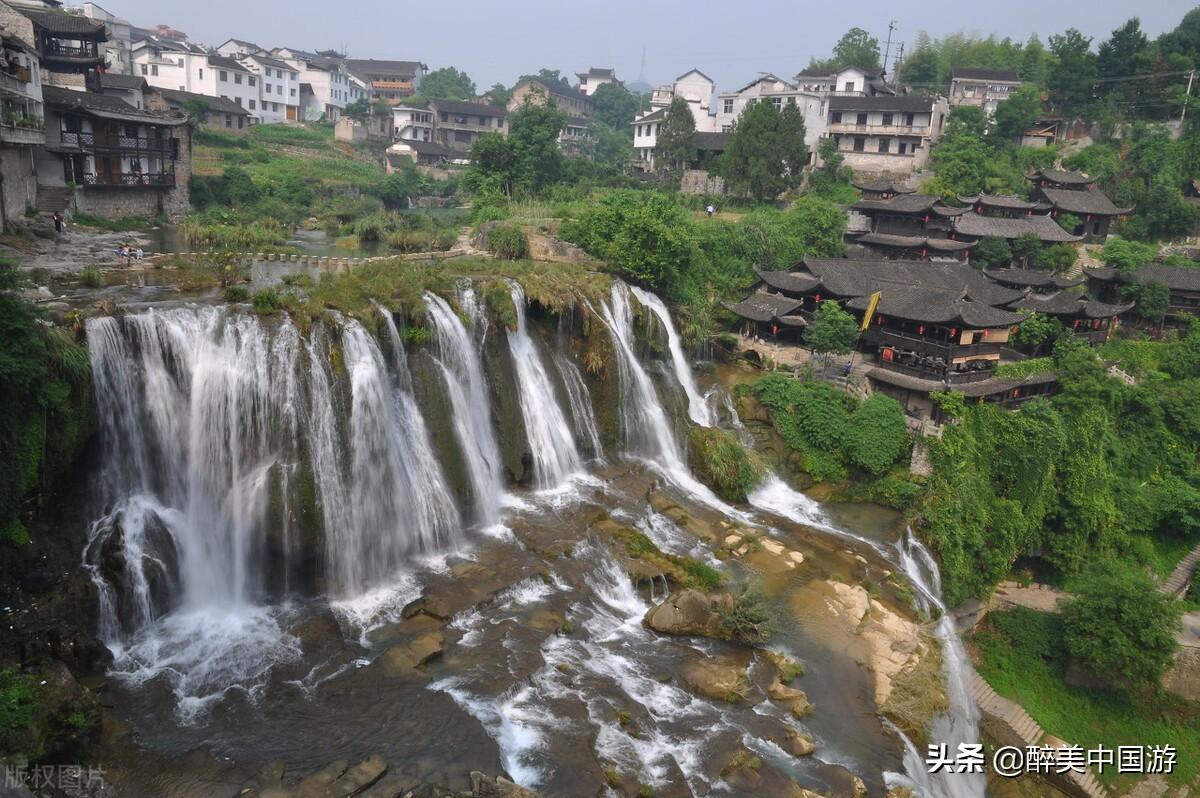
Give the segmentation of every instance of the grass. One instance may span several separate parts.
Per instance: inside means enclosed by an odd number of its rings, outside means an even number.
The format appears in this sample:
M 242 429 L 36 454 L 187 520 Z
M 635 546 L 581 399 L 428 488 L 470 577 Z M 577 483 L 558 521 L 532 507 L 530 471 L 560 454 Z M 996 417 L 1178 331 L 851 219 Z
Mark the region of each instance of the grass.
M 103 274 L 99 268 L 94 266 L 88 266 L 83 269 L 80 274 L 81 281 L 86 287 L 97 288 L 103 286 L 104 282 Z
M 1173 784 L 1189 784 L 1200 771 L 1200 724 L 1195 723 L 1196 706 L 1168 695 L 1152 701 L 1131 697 L 1122 691 L 1076 688 L 1065 684 L 1067 655 L 1062 638 L 1062 622 L 1058 616 L 1020 608 L 989 614 L 986 626 L 974 635 L 978 671 L 998 693 L 1021 704 L 1049 734 L 1087 749 L 1102 745 L 1112 748 L 1122 745 L 1175 745 L 1179 755 L 1174 773 L 1166 777 Z M 1136 777 L 1120 776 L 1107 767 L 1100 780 L 1118 788 L 1118 795 L 1130 786 Z
M 741 445 L 733 433 L 717 428 L 694 427 L 689 430 L 689 460 L 694 472 L 700 480 L 714 489 L 721 498 L 734 502 L 744 502 L 748 493 L 760 482 L 765 472 L 765 468 L 758 456 Z

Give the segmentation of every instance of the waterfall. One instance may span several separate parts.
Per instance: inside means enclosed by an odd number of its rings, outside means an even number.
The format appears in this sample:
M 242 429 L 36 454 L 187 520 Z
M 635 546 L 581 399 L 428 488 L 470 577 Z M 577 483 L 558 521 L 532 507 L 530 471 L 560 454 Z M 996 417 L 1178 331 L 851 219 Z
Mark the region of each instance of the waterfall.
M 576 436 L 582 443 L 584 451 L 597 459 L 602 459 L 603 451 L 593 409 L 590 393 L 577 366 L 564 353 L 556 353 L 554 360 L 565 387 L 569 402 Z
M 934 632 L 942 645 L 945 677 L 949 709 L 934 719 L 930 735 L 931 740 L 947 744 L 950 751 L 956 751 L 961 743 L 979 743 L 979 712 L 970 691 L 971 665 L 953 621 L 942 600 L 940 571 L 933 556 L 911 530 L 907 530 L 897 546 L 901 568 L 918 589 L 920 603 L 926 612 L 935 611 L 941 613 Z M 985 794 L 986 780 L 983 774 L 960 774 L 943 771 L 931 775 L 921 759 L 912 755 L 910 743 L 904 760 L 907 775 L 921 786 L 925 793 L 936 798 L 979 798 Z
M 511 296 L 515 307 L 517 326 L 516 331 L 509 331 L 508 342 L 515 369 L 520 396 L 520 403 L 533 469 L 534 485 L 540 489 L 553 488 L 562 485 L 570 475 L 583 469 L 572 430 L 561 409 L 538 349 L 526 328 L 526 298 L 523 290 L 517 281 L 509 281 Z
M 680 340 L 667 308 L 657 295 L 633 286 L 632 291 L 640 303 L 649 310 L 658 318 L 666 333 L 675 376 L 688 398 L 689 416 L 694 423 L 707 427 L 715 426 L 717 420 L 712 409 L 697 389 L 692 371 L 683 353 Z
M 431 293 L 424 295 L 428 317 L 434 333 L 435 353 L 434 359 L 441 373 L 445 386 L 455 433 L 466 464 L 478 520 L 489 527 L 499 520 L 499 500 L 503 490 L 500 454 L 492 421 L 486 384 L 476 342 L 445 300 Z

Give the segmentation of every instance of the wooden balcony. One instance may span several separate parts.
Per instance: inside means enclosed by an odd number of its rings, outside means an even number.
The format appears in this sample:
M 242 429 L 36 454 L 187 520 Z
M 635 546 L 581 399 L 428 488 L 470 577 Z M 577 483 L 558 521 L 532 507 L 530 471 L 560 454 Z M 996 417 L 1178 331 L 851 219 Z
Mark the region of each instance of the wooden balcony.
M 853 122 L 842 122 L 840 123 L 830 123 L 827 130 L 831 133 L 897 136 L 909 136 L 922 137 L 928 135 L 930 131 L 929 126 L 905 125 L 860 124 Z
M 99 134 L 87 132 L 62 132 L 62 144 L 78 146 L 86 150 L 118 151 L 139 154 L 147 154 L 174 159 L 178 157 L 178 140 L 171 138 L 154 138 L 130 136 Z
M 946 368 L 930 367 L 884 360 L 881 358 L 878 365 L 882 368 L 892 371 L 921 379 L 939 382 L 948 382 L 951 386 L 980 382 L 994 377 L 994 368 L 971 369 L 960 371 Z

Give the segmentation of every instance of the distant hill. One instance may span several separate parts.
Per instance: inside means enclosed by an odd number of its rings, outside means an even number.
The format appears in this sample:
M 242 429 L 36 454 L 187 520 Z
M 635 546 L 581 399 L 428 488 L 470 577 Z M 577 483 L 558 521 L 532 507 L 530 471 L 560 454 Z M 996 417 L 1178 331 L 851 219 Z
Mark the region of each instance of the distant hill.
M 638 94 L 646 94 L 652 91 L 652 86 L 643 80 L 639 80 L 626 85 L 626 87 L 630 92 Z

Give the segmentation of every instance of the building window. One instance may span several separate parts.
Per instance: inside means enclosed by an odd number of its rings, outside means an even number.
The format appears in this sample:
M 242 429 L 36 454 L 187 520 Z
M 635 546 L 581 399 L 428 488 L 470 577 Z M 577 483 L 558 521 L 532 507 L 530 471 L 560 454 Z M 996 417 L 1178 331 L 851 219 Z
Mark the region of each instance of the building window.
M 242 82 L 242 75 L 238 73 L 234 73 L 234 83 L 237 84 L 241 84 Z
M 296 90 L 297 89 L 294 88 L 290 89 L 290 96 L 295 97 L 296 95 Z
M 156 76 L 159 74 L 158 65 L 151 65 L 151 74 L 152 76 Z
M 238 117 L 238 122 L 237 127 L 241 130 L 244 126 L 245 122 L 245 118 L 241 116 Z
M 908 146 L 906 142 L 899 142 L 898 147 L 898 153 L 902 155 L 906 154 Z
M 279 112 L 279 107 L 278 103 L 274 102 L 272 102 L 272 111 L 275 112 Z
M 889 126 L 893 125 L 894 114 L 890 113 L 884 113 L 882 116 L 882 126 Z
M 290 71 L 289 76 L 291 80 L 297 80 L 297 73 L 295 72 L 291 72 Z
M 831 122 L 837 124 L 842 122 L 842 114 L 839 110 L 831 113 Z
M 725 99 L 723 102 L 723 113 L 728 114 L 732 114 L 734 111 L 734 100 L 730 99 Z
M 200 80 L 203 80 L 204 76 L 204 71 L 201 67 L 198 71 L 198 76 Z
M 219 80 L 222 82 L 228 82 L 228 74 L 224 69 L 219 72 Z
M 249 76 L 248 79 L 249 86 L 253 87 L 256 86 L 256 77 L 252 76 Z
M 847 81 L 844 85 L 843 91 L 848 92 L 855 92 L 856 83 L 852 81 Z
M 225 118 L 225 128 L 233 128 L 232 121 L 232 116 L 226 113 Z
M 147 75 L 148 73 L 148 65 L 146 64 L 141 64 L 140 66 L 142 75 Z
M 878 153 L 889 153 L 890 151 L 891 140 L 886 138 L 881 138 L 878 142 Z
M 915 117 L 913 113 L 909 113 L 905 115 L 905 125 L 911 128 L 914 124 Z
M 855 137 L 853 148 L 855 152 L 863 152 L 865 149 L 865 138 L 861 137 Z
M 249 105 L 249 109 L 251 110 L 255 110 L 256 106 L 256 100 L 254 99 L 249 99 L 248 103 Z
M 271 93 L 272 87 L 270 83 L 263 83 L 263 89 L 264 93 L 269 94 Z
M 236 97 L 234 98 L 233 98 L 235 103 L 240 106 L 242 105 L 242 98 L 240 97 Z

